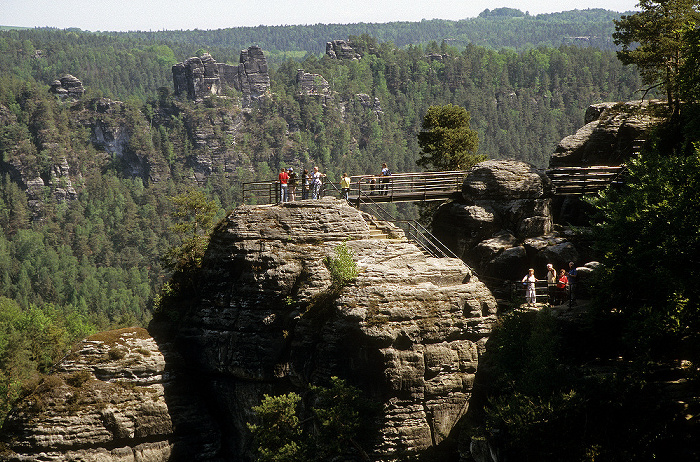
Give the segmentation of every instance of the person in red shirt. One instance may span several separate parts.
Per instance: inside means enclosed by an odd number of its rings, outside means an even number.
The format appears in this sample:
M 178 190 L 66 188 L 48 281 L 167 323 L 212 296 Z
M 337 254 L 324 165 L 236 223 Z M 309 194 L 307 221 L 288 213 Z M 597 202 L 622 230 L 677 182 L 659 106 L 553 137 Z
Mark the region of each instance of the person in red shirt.
M 565 269 L 561 269 L 557 283 L 558 300 L 559 304 L 564 304 L 566 300 L 568 283 L 568 280 Z
M 280 202 L 288 202 L 288 182 L 289 176 L 286 169 L 282 168 L 279 175 L 280 189 Z

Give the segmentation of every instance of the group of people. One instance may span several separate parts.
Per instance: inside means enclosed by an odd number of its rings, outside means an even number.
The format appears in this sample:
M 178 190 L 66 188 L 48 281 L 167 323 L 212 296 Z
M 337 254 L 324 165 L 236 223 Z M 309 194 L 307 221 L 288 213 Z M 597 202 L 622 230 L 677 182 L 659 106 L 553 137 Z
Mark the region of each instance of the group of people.
M 280 188 L 280 195 L 279 202 L 287 202 L 296 200 L 296 189 L 299 181 L 302 189 L 302 200 L 308 199 L 310 192 L 312 199 L 320 199 L 321 195 L 321 188 L 326 174 L 321 173 L 316 165 L 311 173 L 305 168 L 299 179 L 292 167 L 281 169 L 278 177 Z M 379 194 L 388 194 L 389 177 L 391 173 L 386 163 L 383 163 L 379 178 Z M 349 200 L 349 196 L 351 181 L 347 173 L 343 173 L 340 182 L 341 195 L 345 200 Z M 371 187 L 373 195 L 375 187 L 373 178 Z
M 306 168 L 299 179 L 291 166 L 288 169 L 282 168 L 278 176 L 280 187 L 280 202 L 296 201 L 296 189 L 300 181 L 303 200 L 308 199 L 310 192 L 313 199 L 319 199 L 321 195 L 321 189 L 323 178 L 327 175 L 320 172 L 318 167 L 314 166 L 312 174 Z
M 370 184 L 370 195 L 374 195 L 376 189 L 379 195 L 387 195 L 389 190 L 389 184 L 390 180 L 391 172 L 386 163 L 383 163 L 379 176 L 379 184 L 377 188 L 377 180 L 373 177 L 369 178 L 368 180 Z
M 575 301 L 575 295 L 578 273 L 574 262 L 569 262 L 569 270 L 561 268 L 558 275 L 552 264 L 547 264 L 547 274 L 546 278 L 548 293 L 548 303 L 551 305 L 558 305 L 563 304 L 570 298 L 573 304 Z M 536 296 L 535 283 L 539 281 L 534 274 L 534 269 L 530 268 L 527 275 L 523 277 L 522 282 L 526 289 L 526 300 L 528 305 L 532 305 L 536 304 Z

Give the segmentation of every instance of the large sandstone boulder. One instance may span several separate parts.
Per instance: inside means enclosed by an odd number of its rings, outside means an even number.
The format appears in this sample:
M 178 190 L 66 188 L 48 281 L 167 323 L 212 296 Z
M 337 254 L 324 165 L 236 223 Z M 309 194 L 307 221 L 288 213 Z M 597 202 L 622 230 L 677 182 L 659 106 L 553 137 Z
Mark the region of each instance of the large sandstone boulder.
M 0 452 L 0 460 L 173 461 L 254 461 L 253 447 L 246 424 L 255 419 L 252 409 L 266 393 L 274 395 L 294 391 L 309 400 L 309 384 L 327 384 L 334 375 L 361 389 L 364 397 L 378 404 L 379 413 L 365 428 L 372 429 L 364 448 L 372 460 L 406 460 L 427 450 L 449 452 L 441 460 L 456 459 L 457 424 L 467 412 L 479 363 L 496 316 L 496 303 L 490 292 L 461 260 L 430 258 L 395 229 L 391 239 L 372 239 L 370 231 L 377 221 L 341 201 L 329 198 L 319 201 L 298 201 L 275 206 L 239 206 L 214 231 L 197 283 L 170 298 L 149 328 L 158 345 L 141 330 L 110 333 L 89 339 L 57 369 L 55 384 L 34 394 L 47 404 L 37 407 L 32 396 L 13 413 L 6 430 L 12 455 Z M 352 251 L 360 275 L 344 287 L 333 286 L 324 258 L 336 256 L 335 250 L 343 241 Z M 87 377 L 80 385 L 73 377 Z
M 538 199 L 549 196 L 551 192 L 551 183 L 545 173 L 524 162 L 512 160 L 487 160 L 474 166 L 463 182 L 462 194 L 466 203 L 471 203 L 481 200 L 495 200 L 500 201 L 522 199 Z
M 639 150 L 651 129 L 662 120 L 664 102 L 656 100 L 644 100 L 625 102 L 608 102 L 591 105 L 585 115 L 585 125 L 574 134 L 566 137 L 559 143 L 550 159 L 550 167 L 609 165 L 620 165 Z
M 254 418 L 250 408 L 259 402 L 263 393 L 304 392 L 309 383 L 325 383 L 335 375 L 361 388 L 368 397 L 383 405 L 370 453 L 378 457 L 402 459 L 443 442 L 467 410 L 478 362 L 496 315 L 496 303 L 489 291 L 460 260 L 430 258 L 414 245 L 402 239 L 371 239 L 369 225 L 363 214 L 341 201 L 331 200 L 290 202 L 280 206 L 240 207 L 228 216 L 213 235 L 204 264 L 205 278 L 195 305 L 184 312 L 180 325 L 167 336 L 169 342 L 176 342 L 189 370 L 206 384 L 213 402 L 228 425 L 223 436 L 232 454 L 244 454 L 241 460 L 252 460 L 246 423 Z M 331 296 L 331 275 L 323 262 L 342 241 L 352 250 L 360 272 L 356 280 Z M 173 327 L 166 322 L 153 328 Z
M 514 278 L 529 266 L 529 258 L 523 247 L 519 247 L 524 239 L 550 233 L 553 225 L 550 208 L 551 202 L 551 183 L 543 172 L 526 163 L 512 160 L 489 160 L 476 165 L 464 179 L 462 191 L 462 200 L 443 205 L 438 209 L 433 222 L 433 232 L 458 255 L 475 268 L 480 274 L 505 278 Z M 510 237 L 503 241 L 504 234 Z

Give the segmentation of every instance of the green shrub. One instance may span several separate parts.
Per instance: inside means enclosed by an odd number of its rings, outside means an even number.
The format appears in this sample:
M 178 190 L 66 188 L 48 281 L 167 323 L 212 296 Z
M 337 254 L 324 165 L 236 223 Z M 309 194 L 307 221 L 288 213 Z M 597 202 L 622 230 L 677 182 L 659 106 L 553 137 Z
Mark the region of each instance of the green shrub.
M 325 263 L 331 274 L 331 278 L 334 285 L 341 287 L 351 282 L 356 279 L 359 273 L 352 250 L 347 247 L 346 243 L 342 243 L 335 248 L 335 257 L 326 257 Z

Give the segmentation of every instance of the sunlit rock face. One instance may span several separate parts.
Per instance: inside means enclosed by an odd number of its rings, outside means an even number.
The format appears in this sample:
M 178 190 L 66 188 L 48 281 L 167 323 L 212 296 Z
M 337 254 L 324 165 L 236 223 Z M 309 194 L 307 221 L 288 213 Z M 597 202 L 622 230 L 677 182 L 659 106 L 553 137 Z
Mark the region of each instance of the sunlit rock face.
M 148 377 L 141 367 L 128 373 L 101 365 L 89 348 L 79 351 L 69 364 L 59 366 L 66 374 L 81 370 L 100 371 L 100 380 L 130 380 L 139 398 L 120 399 L 116 391 L 104 391 L 105 401 L 125 402 L 128 409 L 149 404 L 158 423 L 147 443 L 163 445 L 158 456 L 148 459 L 114 452 L 137 454 L 136 422 L 132 423 L 125 410 L 110 420 L 98 405 L 60 411 L 76 420 L 61 433 L 99 435 L 111 444 L 83 441 L 82 451 L 100 451 L 101 460 L 168 460 L 254 460 L 254 449 L 246 423 L 254 420 L 252 409 L 264 396 L 295 391 L 306 398 L 309 384 L 327 384 L 334 375 L 361 389 L 363 396 L 377 404 L 378 412 L 365 426 L 371 430 L 364 449 L 372 460 L 403 460 L 426 451 L 447 450 L 444 460 L 456 460 L 457 424 L 468 410 L 477 370 L 496 316 L 496 303 L 491 293 L 461 260 L 431 258 L 403 237 L 399 229 L 384 229 L 391 238 L 371 238 L 370 218 L 343 201 L 331 200 L 290 202 L 279 206 L 241 206 L 229 214 L 213 233 L 198 283 L 181 296 L 178 306 L 165 307 L 148 328 L 161 353 L 152 352 L 151 359 L 164 358 Z M 359 273 L 356 279 L 341 288 L 334 287 L 324 258 L 337 256 L 335 249 L 343 243 L 352 251 Z M 36 430 L 37 416 L 26 408 L 24 419 L 15 420 L 12 432 L 17 435 Z M 49 437 L 43 451 L 57 454 L 55 460 L 68 460 L 69 445 L 52 446 Z M 163 382 L 159 395 L 144 391 Z M 104 421 L 121 423 L 106 429 Z M 120 428 L 118 441 L 114 436 L 113 428 Z M 50 419 L 49 410 L 38 413 Z M 82 428 L 77 422 L 94 423 Z M 89 421 L 79 416 L 93 415 Z

